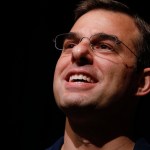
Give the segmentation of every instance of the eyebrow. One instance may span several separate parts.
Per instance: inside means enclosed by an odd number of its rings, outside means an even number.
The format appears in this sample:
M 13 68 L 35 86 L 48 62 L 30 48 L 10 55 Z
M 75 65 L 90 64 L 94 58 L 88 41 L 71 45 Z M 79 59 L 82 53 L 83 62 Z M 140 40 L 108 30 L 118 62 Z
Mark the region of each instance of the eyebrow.
M 100 34 L 108 36 L 108 37 L 117 39 L 118 41 L 122 41 L 120 40 L 119 39 L 116 35 L 104 33 L 105 32 L 98 32 L 93 34 L 89 37 L 85 36 L 78 32 L 68 32 L 69 34 L 76 35 L 74 36 L 80 38 L 81 37 L 85 37 L 89 38 L 95 35 Z

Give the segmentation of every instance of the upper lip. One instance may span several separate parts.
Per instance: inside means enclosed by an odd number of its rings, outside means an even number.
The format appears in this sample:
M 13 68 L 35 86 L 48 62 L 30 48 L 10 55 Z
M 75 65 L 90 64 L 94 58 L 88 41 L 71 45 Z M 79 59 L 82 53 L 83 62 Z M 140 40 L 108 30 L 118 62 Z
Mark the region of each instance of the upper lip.
M 85 70 L 71 70 L 73 71 L 69 71 L 66 76 L 65 79 L 65 80 L 69 82 L 70 77 L 73 75 L 83 75 L 89 77 L 92 81 L 92 82 L 96 83 L 94 82 L 97 82 L 96 76 L 94 76 L 94 74 L 91 70 L 90 72 Z

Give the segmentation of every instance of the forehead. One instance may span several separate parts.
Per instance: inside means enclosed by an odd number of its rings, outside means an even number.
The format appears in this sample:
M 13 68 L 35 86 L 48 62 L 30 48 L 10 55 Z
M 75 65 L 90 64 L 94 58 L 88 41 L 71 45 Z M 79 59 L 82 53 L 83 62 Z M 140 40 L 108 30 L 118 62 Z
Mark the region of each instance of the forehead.
M 71 30 L 73 32 L 79 32 L 84 36 L 88 36 L 88 37 L 99 32 L 103 32 L 108 34 L 112 34 L 117 36 L 121 39 L 123 40 L 128 39 L 130 40 L 137 36 L 138 32 L 138 30 L 135 24 L 133 19 L 127 15 L 122 13 L 114 12 L 101 9 L 98 9 L 90 11 L 83 15 L 76 21 Z

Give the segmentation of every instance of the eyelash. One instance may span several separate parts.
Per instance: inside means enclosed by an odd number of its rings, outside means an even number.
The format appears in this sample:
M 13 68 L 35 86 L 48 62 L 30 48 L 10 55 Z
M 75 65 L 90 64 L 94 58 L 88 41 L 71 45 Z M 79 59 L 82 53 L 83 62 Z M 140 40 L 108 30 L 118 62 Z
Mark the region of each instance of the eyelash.
M 107 43 L 103 42 L 99 43 L 97 44 L 99 45 L 95 45 L 104 50 L 105 49 L 106 51 L 106 49 L 110 51 L 113 51 L 114 49 L 115 48 L 111 45 Z
M 102 50 L 114 51 L 114 47 L 111 45 L 107 43 L 103 42 L 100 42 L 96 44 L 90 44 L 93 45 L 95 47 L 97 47 L 101 49 Z M 66 51 L 66 49 L 71 49 L 78 44 L 78 43 L 71 41 L 65 41 L 63 47 Z

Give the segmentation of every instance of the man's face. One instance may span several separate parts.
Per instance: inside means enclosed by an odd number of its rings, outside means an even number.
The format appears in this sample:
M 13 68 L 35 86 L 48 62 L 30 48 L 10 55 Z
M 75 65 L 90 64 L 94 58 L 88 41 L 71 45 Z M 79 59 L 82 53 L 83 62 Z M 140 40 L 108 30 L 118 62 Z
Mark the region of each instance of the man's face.
M 54 77 L 54 93 L 58 106 L 62 108 L 75 108 L 73 107 L 81 108 L 92 107 L 99 108 L 103 108 L 109 105 L 115 101 L 122 100 L 127 96 L 134 83 L 134 67 L 136 63 L 136 58 L 130 50 L 122 44 L 117 45 L 117 52 L 102 52 L 97 55 L 91 48 L 89 38 L 93 35 L 100 33 L 104 33 L 109 35 L 113 35 L 117 36 L 119 40 L 126 44 L 134 53 L 136 53 L 134 48 L 133 41 L 139 33 L 132 19 L 124 14 L 111 12 L 112 11 L 98 10 L 94 10 L 85 14 L 78 19 L 72 28 L 70 32 L 76 33 L 81 37 L 89 37 L 87 38 L 83 38 L 81 42 L 70 48 L 71 50 L 67 51 L 63 51 L 57 63 L 55 72 Z M 107 49 L 106 45 L 103 44 L 103 40 L 101 44 L 103 50 Z M 107 38 L 104 42 L 107 42 Z M 107 44 L 109 45 L 109 41 Z M 108 51 L 110 50 L 108 47 Z

